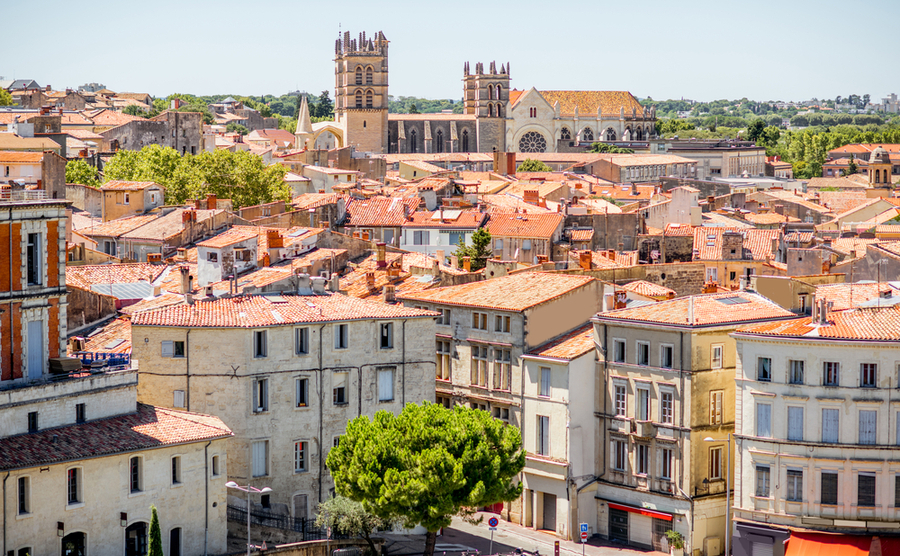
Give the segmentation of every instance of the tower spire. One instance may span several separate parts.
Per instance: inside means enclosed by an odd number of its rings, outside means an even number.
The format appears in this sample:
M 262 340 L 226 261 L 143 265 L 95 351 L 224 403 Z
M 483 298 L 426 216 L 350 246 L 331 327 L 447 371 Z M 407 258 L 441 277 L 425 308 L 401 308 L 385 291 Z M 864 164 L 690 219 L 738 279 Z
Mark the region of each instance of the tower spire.
M 305 134 L 312 134 L 313 130 L 312 129 L 306 93 L 302 97 L 301 104 L 298 116 L 298 121 L 296 131 L 296 135 Z

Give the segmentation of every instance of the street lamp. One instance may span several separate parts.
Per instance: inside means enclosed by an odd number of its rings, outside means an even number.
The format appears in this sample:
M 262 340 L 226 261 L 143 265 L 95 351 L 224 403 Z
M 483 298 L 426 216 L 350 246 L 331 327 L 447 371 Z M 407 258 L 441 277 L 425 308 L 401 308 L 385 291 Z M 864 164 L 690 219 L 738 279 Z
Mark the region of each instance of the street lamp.
M 725 554 L 726 556 L 730 555 L 730 514 L 731 507 L 730 498 L 731 448 L 732 433 L 728 433 L 727 442 L 727 453 L 726 476 L 726 519 L 725 542 Z M 710 437 L 703 438 L 704 442 L 723 442 L 723 440 Z
M 250 556 L 251 550 L 250 532 L 251 528 L 250 511 L 251 510 L 250 503 L 251 503 L 250 498 L 251 493 L 256 493 L 265 494 L 273 491 L 270 487 L 265 487 L 262 489 L 258 489 L 249 485 L 249 484 L 245 487 L 239 486 L 235 481 L 228 481 L 225 486 L 228 488 L 236 489 L 247 493 L 247 556 Z

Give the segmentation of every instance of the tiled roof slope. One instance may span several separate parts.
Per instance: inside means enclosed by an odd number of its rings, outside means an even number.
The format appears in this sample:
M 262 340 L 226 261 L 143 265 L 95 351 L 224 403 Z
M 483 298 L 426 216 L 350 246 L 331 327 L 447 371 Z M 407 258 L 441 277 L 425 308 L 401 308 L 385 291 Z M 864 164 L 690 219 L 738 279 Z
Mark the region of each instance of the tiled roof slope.
M 101 190 L 111 190 L 134 191 L 142 190 L 151 187 L 163 187 L 156 183 L 151 181 L 133 181 L 111 180 L 101 185 Z
M 166 266 L 147 263 L 114 263 L 116 264 L 66 266 L 66 285 L 89 290 L 93 284 L 130 283 L 142 281 L 152 282 L 166 270 Z
M 394 227 L 401 226 L 407 221 L 408 215 L 415 211 L 419 204 L 419 198 L 398 198 L 375 197 L 370 199 L 362 200 L 352 200 L 346 205 L 347 217 L 344 223 L 345 226 L 389 226 Z
M 717 326 L 747 322 L 794 317 L 796 315 L 782 308 L 759 294 L 743 291 L 688 296 L 637 307 L 617 310 L 598 314 L 595 318 L 605 321 L 620 322 L 638 322 L 682 326 Z
M 200 300 L 191 305 L 179 305 L 139 313 L 133 316 L 133 325 L 185 327 L 240 328 L 369 319 L 382 319 L 429 317 L 437 316 L 433 312 L 373 302 L 336 294 L 313 296 L 284 295 L 280 296 L 241 296 L 211 300 Z
M 120 317 L 115 319 L 85 339 L 84 351 L 91 352 L 126 354 L 132 352 L 131 329 L 131 323 L 130 319 Z
M 492 236 L 534 238 L 550 238 L 565 219 L 564 215 L 557 213 L 533 214 L 493 213 L 486 227 Z
M 845 310 L 880 297 L 892 297 L 900 295 L 900 292 L 888 283 L 840 283 L 838 284 L 824 284 L 817 287 L 815 291 L 815 302 L 823 300 L 832 304 L 832 310 L 837 311 Z
M 159 214 L 144 214 L 112 220 L 96 226 L 92 226 L 80 229 L 83 234 L 89 236 L 112 237 L 118 237 L 149 223 L 158 218 Z
M 573 114 L 577 105 L 579 114 L 584 116 L 597 115 L 598 107 L 602 108 L 602 113 L 619 117 L 620 107 L 624 107 L 626 117 L 630 116 L 632 108 L 637 110 L 638 115 L 642 115 L 643 107 L 631 93 L 626 91 L 562 91 L 558 90 L 552 91 L 540 90 L 539 94 L 552 106 L 559 101 L 561 114 Z
M 623 285 L 622 288 L 640 295 L 651 297 L 665 297 L 676 292 L 675 291 L 663 286 L 643 280 L 637 280 Z
M 557 359 L 563 361 L 570 361 L 594 350 L 593 328 L 593 324 L 589 323 L 573 330 L 536 348 L 527 354 L 546 358 Z
M 436 211 L 432 212 L 428 211 L 419 211 L 411 214 L 409 221 L 404 224 L 404 227 L 423 228 L 475 229 L 481 226 L 487 215 L 477 210 L 465 210 L 463 211 Z M 459 217 L 453 218 L 449 217 L 457 212 Z M 443 219 L 437 218 L 443 214 Z
M 517 274 L 466 284 L 438 288 L 415 294 L 397 296 L 405 300 L 496 309 L 514 311 L 521 311 L 546 302 L 585 286 L 595 280 L 591 277 L 572 275 L 528 272 Z
M 232 431 L 217 417 L 168 409 L 138 403 L 136 412 L 81 424 L 42 430 L 38 432 L 13 436 L 0 440 L 0 470 L 18 469 L 150 449 L 166 446 L 231 437 Z
M 749 327 L 739 330 L 737 334 L 756 336 L 784 336 L 848 340 L 900 341 L 900 306 L 888 307 L 868 307 L 828 313 L 826 324 L 820 325 L 810 317 L 806 317 Z
M 743 248 L 750 251 L 753 260 L 763 260 L 772 255 L 772 240 L 780 237 L 781 233 L 780 229 L 765 229 L 745 228 L 735 229 L 723 227 L 695 227 L 693 231 L 694 235 L 694 253 L 699 253 L 698 260 L 720 260 L 722 256 L 722 235 L 727 232 L 735 232 L 743 235 Z

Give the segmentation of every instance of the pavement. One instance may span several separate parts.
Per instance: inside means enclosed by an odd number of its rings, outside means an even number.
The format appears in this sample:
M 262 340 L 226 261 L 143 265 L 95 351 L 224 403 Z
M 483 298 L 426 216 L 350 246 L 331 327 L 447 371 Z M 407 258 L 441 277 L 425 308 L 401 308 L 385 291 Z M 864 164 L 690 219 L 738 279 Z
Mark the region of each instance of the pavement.
M 612 556 L 647 555 L 663 556 L 667 553 L 613 545 L 599 538 L 590 538 L 586 544 L 563 540 L 553 533 L 526 528 L 500 519 L 497 530 L 493 532 L 493 545 L 491 545 L 491 533 L 487 524 L 488 519 L 497 514 L 480 512 L 476 515 L 483 517 L 481 525 L 473 525 L 459 518 L 454 518 L 451 527 L 445 529 L 436 541 L 435 556 L 460 556 L 464 553 L 472 553 L 476 551 L 481 555 L 512 554 L 517 549 L 541 556 L 554 556 L 554 542 L 559 540 L 560 548 L 559 556 Z M 424 535 L 401 535 L 380 533 L 387 541 L 384 552 L 387 556 L 412 556 L 421 555 L 424 548 Z

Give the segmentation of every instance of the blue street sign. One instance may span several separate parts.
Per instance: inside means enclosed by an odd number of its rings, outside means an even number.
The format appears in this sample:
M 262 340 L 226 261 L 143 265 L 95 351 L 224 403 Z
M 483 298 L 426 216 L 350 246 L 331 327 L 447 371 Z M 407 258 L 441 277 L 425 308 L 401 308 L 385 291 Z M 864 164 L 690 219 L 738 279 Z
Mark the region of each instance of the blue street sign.
M 581 523 L 580 526 L 580 532 L 585 533 L 589 532 L 588 531 L 588 524 L 586 523 Z

